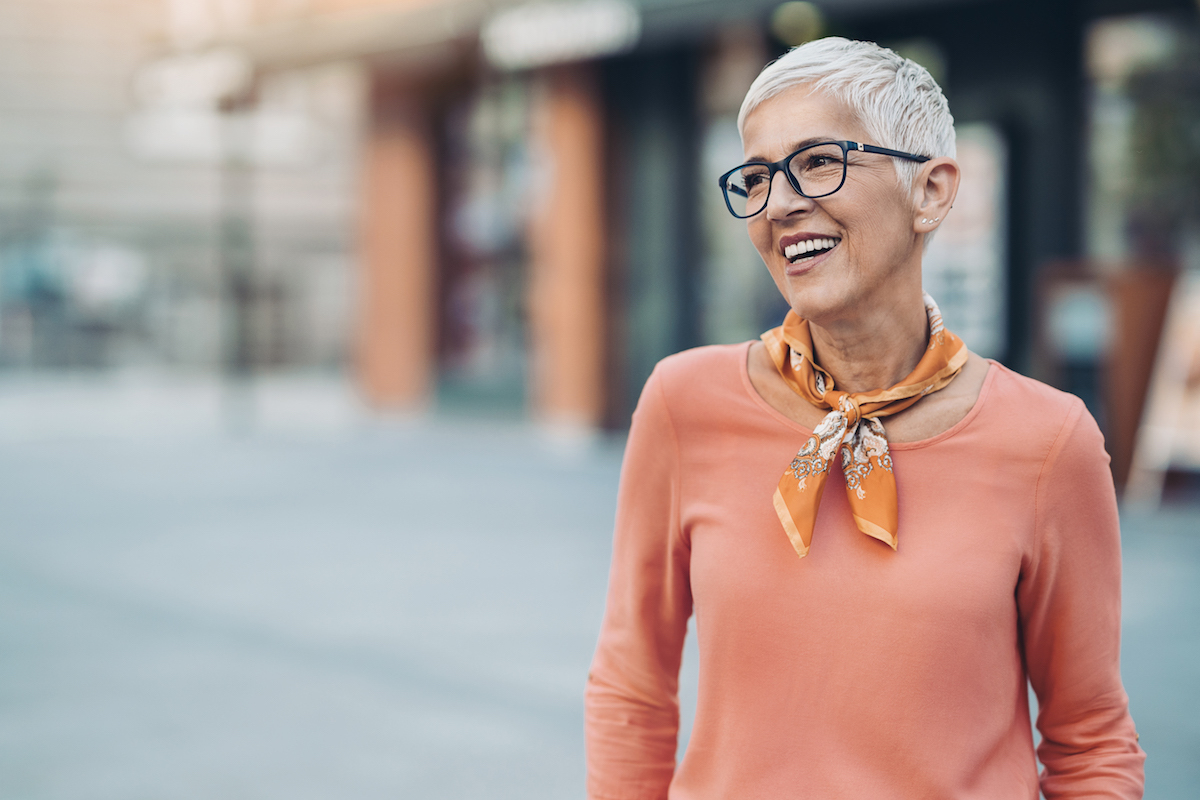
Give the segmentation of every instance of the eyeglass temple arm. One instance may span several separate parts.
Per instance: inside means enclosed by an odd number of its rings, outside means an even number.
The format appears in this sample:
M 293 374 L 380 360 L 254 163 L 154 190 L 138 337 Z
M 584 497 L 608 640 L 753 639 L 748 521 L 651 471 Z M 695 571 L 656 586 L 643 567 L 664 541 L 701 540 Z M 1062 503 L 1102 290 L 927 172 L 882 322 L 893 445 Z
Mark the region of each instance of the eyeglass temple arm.
M 743 190 L 739 187 L 733 184 L 728 181 L 729 175 L 738 170 L 734 169 L 731 173 L 727 173 L 719 177 L 718 182 L 721 189 L 727 191 L 731 191 L 742 197 L 748 197 L 748 193 Z
M 867 144 L 850 142 L 852 149 L 906 159 L 917 162 L 925 162 L 931 159 L 928 157 Z

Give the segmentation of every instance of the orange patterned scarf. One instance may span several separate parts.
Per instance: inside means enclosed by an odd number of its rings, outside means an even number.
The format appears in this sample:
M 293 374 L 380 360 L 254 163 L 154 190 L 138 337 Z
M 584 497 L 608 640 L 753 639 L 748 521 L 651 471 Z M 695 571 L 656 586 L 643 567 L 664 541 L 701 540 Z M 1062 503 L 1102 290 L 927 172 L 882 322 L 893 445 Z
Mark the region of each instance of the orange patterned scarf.
M 774 507 L 792 544 L 800 558 L 808 553 L 816 516 L 832 460 L 839 451 L 851 510 L 859 530 L 896 548 L 898 520 L 896 485 L 885 431 L 879 418 L 903 411 L 928 394 L 947 386 L 968 360 L 968 349 L 957 336 L 945 329 L 936 302 L 926 293 L 924 299 L 929 323 L 929 345 L 915 369 L 896 386 L 875 392 L 849 393 L 836 390 L 833 378 L 814 361 L 809 323 L 790 311 L 782 325 L 761 335 L 771 359 L 790 389 L 817 407 L 831 409 L 788 466 L 774 494 Z

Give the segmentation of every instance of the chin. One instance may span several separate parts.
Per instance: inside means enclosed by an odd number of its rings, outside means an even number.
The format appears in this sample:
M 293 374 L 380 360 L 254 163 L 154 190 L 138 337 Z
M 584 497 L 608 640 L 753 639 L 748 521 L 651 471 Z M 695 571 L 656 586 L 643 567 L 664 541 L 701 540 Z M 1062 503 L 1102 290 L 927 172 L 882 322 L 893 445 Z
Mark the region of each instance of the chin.
M 816 284 L 801 287 L 790 286 L 785 296 L 794 312 L 803 318 L 821 324 L 823 320 L 844 317 L 856 304 L 852 295 L 843 289 Z

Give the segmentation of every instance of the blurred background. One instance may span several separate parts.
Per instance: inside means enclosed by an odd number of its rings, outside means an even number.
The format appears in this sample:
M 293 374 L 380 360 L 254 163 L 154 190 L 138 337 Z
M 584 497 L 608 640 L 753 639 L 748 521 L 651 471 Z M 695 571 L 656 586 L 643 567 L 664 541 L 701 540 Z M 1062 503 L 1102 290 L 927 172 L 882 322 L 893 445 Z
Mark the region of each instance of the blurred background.
M 1148 798 L 1192 798 L 1200 773 L 1200 315 L 1200 4 L 1193 0 L 830 0 L 810 3 L 751 0 L 2 0 L 0 33 L 0 796 L 16 798 L 369 797 L 553 798 L 582 797 L 582 685 L 600 621 L 622 438 L 642 384 L 658 358 L 694 345 L 745 340 L 778 323 L 786 309 L 739 223 L 726 213 L 715 177 L 742 160 L 735 114 L 757 71 L 789 47 L 826 34 L 876 40 L 925 65 L 945 89 L 957 122 L 963 189 L 926 258 L 926 287 L 973 350 L 1082 397 L 1103 427 L 1123 508 L 1126 561 L 1124 666 L 1132 704 L 1149 758 Z M 684 705 L 696 682 L 689 649 Z

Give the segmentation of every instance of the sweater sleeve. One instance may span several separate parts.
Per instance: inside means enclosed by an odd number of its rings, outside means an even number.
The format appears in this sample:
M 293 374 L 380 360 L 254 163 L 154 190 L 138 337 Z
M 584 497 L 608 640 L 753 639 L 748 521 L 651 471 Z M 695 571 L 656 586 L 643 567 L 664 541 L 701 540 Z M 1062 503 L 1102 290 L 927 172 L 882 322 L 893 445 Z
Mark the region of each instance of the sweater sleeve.
M 689 576 L 690 552 L 681 535 L 679 516 L 679 445 L 663 393 L 661 365 L 648 380 L 633 416 L 621 474 L 606 611 L 585 694 L 585 731 L 588 775 L 587 786 L 589 800 L 664 800 L 674 772 L 679 719 L 678 680 L 684 639 L 692 605 Z
M 1024 565 L 1017 592 L 1023 645 L 1029 677 L 1040 704 L 1037 725 L 1043 739 L 1037 751 L 1043 766 L 1041 789 L 1047 800 L 1074 798 L 1142 798 L 1144 754 L 1138 744 L 1119 670 L 1120 608 L 1120 533 L 1115 494 L 1101 432 L 1077 398 L 1044 460 L 1036 491 L 1035 544 Z

